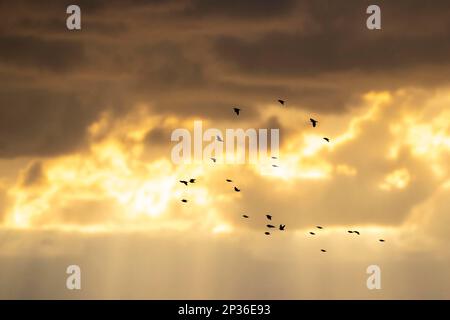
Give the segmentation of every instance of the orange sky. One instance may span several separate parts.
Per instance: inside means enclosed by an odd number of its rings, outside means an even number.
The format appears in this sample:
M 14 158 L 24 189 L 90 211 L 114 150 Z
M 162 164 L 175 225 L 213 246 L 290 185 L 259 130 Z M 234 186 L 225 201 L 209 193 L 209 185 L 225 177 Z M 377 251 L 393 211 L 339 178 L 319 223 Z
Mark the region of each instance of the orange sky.
M 30 2 L 0 3 L 0 194 L 0 298 L 247 298 L 325 299 L 342 298 L 419 298 L 432 299 L 449 298 L 448 220 L 450 187 L 450 82 L 449 3 L 437 0 L 433 6 L 417 1 L 380 2 L 383 30 L 369 31 L 365 26 L 367 1 L 258 1 L 213 3 L 193 0 L 143 3 L 130 1 L 79 1 L 82 12 L 82 31 L 70 32 L 65 28 L 65 7 L 54 1 Z M 263 173 L 258 165 L 235 165 L 215 163 L 175 164 L 171 159 L 171 132 L 178 128 L 190 129 L 200 119 L 204 128 L 280 128 L 279 167 Z M 67 265 L 80 264 L 83 276 L 83 291 L 73 292 L 64 289 Z M 374 263 L 382 268 L 382 290 L 368 290 L 366 268 Z M 264 235 L 267 213 L 273 214 L 273 224 L 286 224 L 286 230 Z M 186 187 L 178 181 L 196 177 L 197 182 Z M 317 128 L 311 128 L 309 117 L 320 120 Z M 232 112 L 233 105 L 242 108 L 239 118 Z M 349 234 L 347 230 L 360 230 L 361 236 Z M 282 107 L 276 100 L 282 98 L 288 103 Z

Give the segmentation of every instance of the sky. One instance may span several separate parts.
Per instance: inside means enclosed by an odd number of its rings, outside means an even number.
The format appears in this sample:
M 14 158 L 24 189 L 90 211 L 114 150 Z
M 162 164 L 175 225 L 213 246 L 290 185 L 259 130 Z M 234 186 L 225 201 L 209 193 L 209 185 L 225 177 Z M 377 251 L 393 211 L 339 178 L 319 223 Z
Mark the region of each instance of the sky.
M 259 0 L 235 1 L 178 0 L 158 1 L 80 1 L 82 30 L 70 31 L 66 28 L 66 3 L 58 1 L 0 1 L 0 299 L 450 299 L 450 215 L 450 79 L 450 3 L 446 1 L 263 1 Z M 204 128 L 280 129 L 280 148 L 276 167 L 262 173 L 259 164 L 189 163 L 173 163 L 171 132 L 182 127 L 192 132 L 194 121 L 202 121 Z M 366 29 L 367 7 L 375 3 L 381 8 L 381 30 Z M 66 289 L 67 266 L 80 265 L 82 290 Z M 381 268 L 381 289 L 368 290 L 366 269 L 373 264 Z M 271 236 L 265 235 L 268 213 L 274 225 L 286 224 L 285 231 L 271 230 Z M 196 179 L 195 184 L 183 185 L 178 180 Z M 314 129 L 308 121 L 311 117 L 320 121 Z M 236 105 L 242 110 L 238 117 L 232 110 Z M 277 100 L 287 101 L 282 107 Z

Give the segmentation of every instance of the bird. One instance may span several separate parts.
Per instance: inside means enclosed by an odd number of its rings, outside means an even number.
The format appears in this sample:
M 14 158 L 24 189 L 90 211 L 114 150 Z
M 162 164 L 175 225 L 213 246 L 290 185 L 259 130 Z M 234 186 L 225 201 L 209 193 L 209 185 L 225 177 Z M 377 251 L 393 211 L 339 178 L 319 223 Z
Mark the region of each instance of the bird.
M 282 105 L 286 104 L 285 103 L 285 101 L 280 99 L 278 99 L 278 102 Z
M 179 182 L 186 185 L 187 187 L 188 183 L 188 182 L 184 180 L 180 180 Z
M 285 229 L 285 225 L 280 224 L 279 229 L 279 230 L 284 231 Z
M 270 232 L 265 232 L 265 235 L 270 235 Z
M 184 203 L 187 203 L 189 201 L 185 199 L 180 200 Z
M 277 157 L 273 156 L 270 158 L 275 159 L 279 159 Z
M 226 179 L 227 182 L 232 182 L 232 180 L 230 179 Z
M 216 162 L 216 158 L 209 158 L 215 163 Z
M 355 234 L 360 235 L 359 231 L 353 231 L 353 233 L 357 233 Z
M 222 142 L 223 142 L 222 138 L 218 135 L 216 137 L 217 141 Z
M 349 230 L 348 233 L 352 233 L 354 232 Z
M 310 122 L 311 122 L 313 127 L 317 127 L 316 126 L 318 122 L 317 120 L 310 118 Z
M 274 228 L 276 227 L 270 224 L 265 225 L 269 228 Z
M 195 183 L 196 179 L 190 179 L 189 182 L 191 183 Z
M 313 232 L 308 232 L 312 235 L 315 235 L 315 233 Z
M 330 139 L 326 137 L 323 138 L 323 139 L 328 142 L 330 141 Z
M 241 190 L 236 187 L 234 187 L 234 190 L 237 192 L 241 192 L 239 191 Z
M 278 168 L 278 165 L 272 164 L 272 167 Z
M 234 107 L 233 109 L 235 113 L 239 116 L 240 112 L 241 109 Z
M 324 249 L 321 249 L 322 252 L 328 252 Z
M 270 215 L 266 215 L 266 218 L 269 220 L 273 219 L 272 218 L 272 216 Z
M 316 226 L 316 228 L 320 229 L 324 229 L 323 228 L 322 226 Z
M 247 215 L 242 215 L 243 218 L 249 218 L 249 216 Z
M 385 242 L 385 240 L 383 239 L 379 239 L 380 242 Z

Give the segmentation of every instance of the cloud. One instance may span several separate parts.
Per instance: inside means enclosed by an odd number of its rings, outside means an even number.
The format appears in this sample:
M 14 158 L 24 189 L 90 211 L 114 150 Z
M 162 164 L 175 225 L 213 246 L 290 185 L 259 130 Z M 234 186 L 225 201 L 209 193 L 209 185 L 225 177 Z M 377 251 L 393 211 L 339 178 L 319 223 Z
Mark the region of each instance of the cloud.
M 209 162 L 198 165 L 175 165 L 170 162 L 170 131 L 178 127 L 189 127 L 193 124 L 183 118 L 154 116 L 145 106 L 121 118 L 105 114 L 89 125 L 85 148 L 69 156 L 46 160 L 39 175 L 47 177 L 45 183 L 39 186 L 39 198 L 25 188 L 17 189 L 15 209 L 9 213 L 10 221 L 21 221 L 30 226 L 59 225 L 124 227 L 134 228 L 145 225 L 163 229 L 171 226 L 183 228 L 194 223 L 203 229 L 211 230 L 224 223 L 238 229 L 243 228 L 260 229 L 259 217 L 271 211 L 278 222 L 287 224 L 290 229 L 302 229 L 312 225 L 325 224 L 330 226 L 365 225 L 401 226 L 407 221 L 415 208 L 431 197 L 448 176 L 444 168 L 448 147 L 445 143 L 448 132 L 442 128 L 448 91 L 425 97 L 421 91 L 412 90 L 389 93 L 372 93 L 363 98 L 365 105 L 357 107 L 352 113 L 336 116 L 331 115 L 320 117 L 318 128 L 311 128 L 308 113 L 279 106 L 271 107 L 262 123 L 264 128 L 278 127 L 289 134 L 282 146 L 277 164 L 280 168 L 272 168 L 268 175 L 262 174 L 255 165 L 215 166 Z M 420 142 L 409 137 L 431 116 L 435 124 L 429 128 L 430 139 L 438 143 L 433 150 L 423 153 Z M 197 177 L 198 183 L 187 188 L 179 184 L 178 180 Z M 223 181 L 230 177 L 243 192 L 237 194 Z M 245 212 L 257 219 L 242 225 L 241 216 Z M 195 212 L 209 208 L 211 214 L 205 221 Z M 180 207 L 180 198 L 189 198 L 189 206 Z M 25 177 L 33 177 L 35 164 L 30 166 Z M 325 143 L 321 136 L 331 136 L 331 143 Z M 50 206 L 54 209 L 44 214 L 43 208 Z M 204 129 L 211 126 L 212 122 L 205 122 Z M 81 214 L 90 208 L 90 215 Z
M 206 17 L 210 19 L 214 17 L 222 17 L 230 19 L 267 19 L 272 17 L 283 16 L 287 15 L 291 9 L 295 8 L 295 1 L 289 0 L 285 0 L 274 2 L 253 0 L 244 2 L 240 1 L 229 1 L 218 4 L 214 4 L 206 0 L 193 0 L 190 4 L 183 12 L 184 16 L 197 18 Z
M 94 120 L 99 110 L 84 104 L 76 95 L 34 90 L 22 91 L 17 90 L 3 91 L 0 94 L 0 99 L 2 106 L 0 110 L 0 130 L 1 140 L 0 154 L 4 157 L 31 156 L 44 156 L 55 155 L 71 151 L 81 146 L 87 125 Z
M 44 178 L 44 172 L 42 166 L 42 162 L 38 161 L 31 163 L 24 173 L 22 182 L 22 186 L 25 187 L 29 187 L 37 184 L 43 180 Z
M 367 1 L 256 1 L 215 3 L 194 1 L 81 1 L 83 30 L 70 33 L 65 26 L 65 5 L 53 1 L 0 3 L 0 39 L 3 45 L 0 54 L 0 200 L 1 274 L 7 274 L 0 286 L 1 297 L 75 297 L 61 288 L 66 262 L 78 261 L 89 270 L 88 287 L 77 297 L 186 298 L 397 298 L 446 297 L 447 277 L 430 277 L 429 283 L 420 282 L 417 292 L 409 290 L 418 275 L 448 270 L 446 218 L 450 159 L 449 92 L 448 1 L 435 1 L 432 6 L 422 1 L 382 1 L 382 31 L 368 31 L 365 26 Z M 192 129 L 193 120 L 202 120 L 205 128 L 280 128 L 282 143 L 277 167 L 266 171 L 251 165 L 222 165 L 210 163 L 176 165 L 170 160 L 172 130 L 180 128 Z M 384 267 L 387 291 L 373 295 L 365 290 L 365 268 L 375 260 Z M 277 232 L 267 241 L 264 214 L 271 212 L 276 224 L 286 224 L 286 233 Z M 306 231 L 318 224 L 326 226 L 323 237 L 311 240 Z M 331 249 L 321 262 L 306 260 L 324 246 Z M 345 236 L 349 226 L 362 231 L 361 243 Z M 116 276 L 128 273 L 130 260 L 140 271 L 125 279 Z M 196 177 L 197 182 L 186 187 L 177 181 Z M 43 269 L 46 286 L 33 282 Z M 243 109 L 239 118 L 231 111 L 234 105 Z M 309 117 L 320 120 L 317 128 L 311 128 Z M 377 246 L 379 237 L 387 238 L 386 247 Z M 336 269 L 350 271 L 337 280 Z M 98 268 L 106 261 L 118 269 Z M 181 264 L 189 277 L 179 278 Z M 152 234 L 149 238 L 138 235 L 137 230 Z M 276 101 L 281 98 L 288 102 L 283 108 Z M 291 270 L 304 270 L 302 277 Z M 154 276 L 143 276 L 152 268 Z M 233 192 L 235 184 L 243 191 Z M 190 199 L 186 205 L 179 200 Z
M 35 68 L 42 71 L 65 72 L 79 68 L 85 58 L 84 49 L 83 45 L 74 41 L 68 40 L 46 40 L 41 38 L 17 36 L 1 36 L 0 40 L 2 43 L 2 48 L 0 55 L 3 64 L 20 66 L 22 68 Z
M 361 95 L 370 90 L 393 90 L 406 86 L 440 86 L 447 82 L 449 48 L 445 41 L 447 28 L 437 22 L 428 25 L 434 32 L 427 33 L 409 24 L 411 12 L 419 19 L 444 12 L 447 4 L 441 1 L 431 8 L 418 2 L 383 3 L 383 22 L 388 26 L 378 33 L 365 30 L 365 2 L 351 2 L 340 4 L 284 1 L 275 3 L 247 2 L 243 4 L 228 3 L 214 6 L 202 1 L 195 1 L 185 4 L 178 2 L 148 2 L 133 1 L 131 7 L 121 2 L 82 2 L 84 27 L 80 33 L 67 32 L 64 25 L 65 12 L 63 6 L 48 2 L 48 10 L 32 10 L 33 14 L 23 15 L 23 7 L 14 5 L 8 11 L 17 11 L 16 15 L 5 16 L 2 21 L 7 27 L 1 36 L 6 47 L 1 53 L 3 62 L 0 74 L 7 87 L 19 92 L 32 90 L 24 96 L 34 96 L 33 90 L 57 96 L 41 103 L 54 105 L 77 104 L 76 100 L 85 100 L 95 117 L 96 110 L 114 105 L 130 111 L 138 104 L 143 103 L 153 106 L 154 112 L 182 116 L 198 116 L 218 120 L 227 117 L 229 108 L 234 105 L 244 106 L 247 111 L 241 117 L 256 116 L 264 111 L 259 107 L 281 97 L 288 99 L 290 107 L 325 112 L 344 112 L 358 104 Z M 52 25 L 47 31 L 34 31 L 35 25 L 50 21 Z M 2 104 L 14 104 L 15 97 L 9 92 L 2 97 Z M 78 107 L 71 107 L 72 117 L 77 118 Z M 118 10 L 128 12 L 119 18 L 115 14 Z M 11 113 L 5 113 L 2 118 L 9 122 Z M 86 95 L 96 96 L 94 100 L 87 100 Z M 74 130 L 81 140 L 80 128 Z M 407 30 L 406 26 L 410 27 L 406 35 L 399 33 Z M 39 144 L 30 148 L 43 149 Z M 267 22 L 261 23 L 262 15 Z

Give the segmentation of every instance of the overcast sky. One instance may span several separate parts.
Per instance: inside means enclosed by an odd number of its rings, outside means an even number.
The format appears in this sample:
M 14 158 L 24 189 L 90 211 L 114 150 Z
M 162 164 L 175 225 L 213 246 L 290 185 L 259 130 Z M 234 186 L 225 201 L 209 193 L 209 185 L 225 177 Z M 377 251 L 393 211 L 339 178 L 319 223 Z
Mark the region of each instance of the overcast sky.
M 76 1 L 81 9 L 82 30 L 69 32 L 66 27 L 66 4 L 59 1 L 0 1 L 0 298 L 237 298 L 308 299 L 351 298 L 420 298 L 431 299 L 450 298 L 449 252 L 450 230 L 450 108 L 450 1 L 230 1 L 85 1 Z M 175 164 L 171 159 L 171 132 L 178 128 L 192 129 L 195 120 L 202 120 L 204 128 L 280 128 L 281 145 L 277 167 L 263 175 L 257 165 L 226 165 L 209 161 L 199 164 Z M 75 292 L 65 289 L 66 267 L 71 264 L 81 265 L 83 290 Z M 376 3 L 381 7 L 382 30 L 366 29 L 366 7 Z M 366 268 L 374 264 L 382 268 L 382 290 L 368 290 Z M 286 224 L 286 230 L 265 235 L 268 212 L 273 216 L 273 225 Z M 177 181 L 196 177 L 197 181 L 187 187 Z M 315 129 L 309 122 L 310 116 L 320 121 Z M 242 109 L 238 118 L 232 111 L 235 105 Z M 359 230 L 362 235 L 348 234 L 347 230 Z M 285 107 L 276 100 L 285 99 Z

